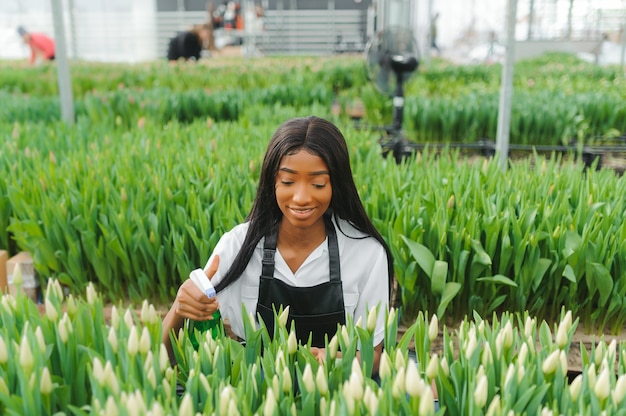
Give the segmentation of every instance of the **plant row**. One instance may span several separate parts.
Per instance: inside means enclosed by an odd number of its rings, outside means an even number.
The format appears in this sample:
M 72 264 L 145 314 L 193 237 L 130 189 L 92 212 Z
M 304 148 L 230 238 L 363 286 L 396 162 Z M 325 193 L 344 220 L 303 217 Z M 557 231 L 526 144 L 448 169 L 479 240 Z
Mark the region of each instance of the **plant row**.
M 197 65 L 167 66 L 161 63 L 135 66 L 80 64 L 72 65 L 77 117 L 124 127 L 134 126 L 146 119 L 164 123 L 174 120 L 188 122 L 209 117 L 217 121 L 233 121 L 256 106 L 290 105 L 299 107 L 314 103 L 330 107 L 335 102 L 347 115 L 357 100 L 365 103 L 365 123 L 374 126 L 390 125 L 392 116 L 392 99 L 380 93 L 368 79 L 363 61 L 353 58 L 330 58 L 316 62 L 306 59 L 268 58 L 264 60 L 243 60 L 231 62 L 238 70 L 217 63 L 213 66 Z M 626 133 L 626 80 L 616 67 L 601 68 L 566 55 L 550 55 L 517 63 L 509 142 L 522 145 L 569 145 L 573 143 L 600 145 L 623 138 Z M 500 78 L 499 66 L 458 66 L 439 61 L 419 70 L 407 83 L 404 115 L 406 136 L 416 142 L 475 142 L 482 139 L 495 140 L 497 130 Z M 49 66 L 17 69 L 9 65 L 0 65 L 0 76 L 6 73 L 6 83 L 0 86 L 0 98 L 5 104 L 0 111 L 3 120 L 22 122 L 48 122 L 60 119 L 60 103 L 56 96 L 55 71 Z M 32 84 L 33 76 L 41 81 Z
M 375 133 L 361 131 L 337 120 L 349 144 L 356 182 L 367 211 L 392 249 L 396 275 L 401 289 L 403 312 L 409 320 L 422 310 L 434 310 L 440 317 L 457 319 L 475 310 L 483 316 L 504 310 L 526 312 L 548 318 L 556 316 L 563 306 L 585 317 L 585 326 L 619 332 L 626 319 L 626 201 L 616 196 L 626 193 L 626 180 L 609 170 L 586 169 L 576 161 L 538 157 L 513 162 L 504 173 L 493 158 L 470 163 L 456 151 L 430 152 L 428 148 L 400 165 L 381 156 Z M 188 271 L 203 266 L 222 233 L 245 219 L 253 199 L 264 149 L 276 126 L 289 117 L 303 114 L 290 107 L 276 107 L 270 116 L 264 110 L 237 123 L 150 124 L 127 131 L 82 123 L 70 128 L 62 124 L 40 125 L 17 125 L 1 133 L 7 138 L 0 149 L 0 244 L 14 252 L 24 250 L 31 252 L 43 286 L 48 277 L 57 278 L 73 292 L 81 291 L 93 281 L 109 300 L 124 298 L 136 302 L 146 298 L 168 305 Z M 307 114 L 322 114 L 322 107 L 310 107 Z
M 44 314 L 19 289 L 20 272 L 17 268 L 18 294 L 1 296 L 0 306 L 0 411 L 4 414 L 103 414 L 192 415 L 200 413 L 221 415 L 410 414 L 488 415 L 517 414 L 622 414 L 626 408 L 626 368 L 624 344 L 598 339 L 589 350 L 581 345 L 581 370 L 574 376 L 566 360 L 578 322 L 570 312 L 561 312 L 558 324 L 551 326 L 526 314 L 504 314 L 487 320 L 475 315 L 454 328 L 443 327 L 443 347 L 434 353 L 432 343 L 441 335 L 438 316 L 421 313 L 402 335 L 398 335 L 398 316 L 393 308 L 387 311 L 370 310 L 367 321 L 343 325 L 325 344 L 326 357 L 320 363 L 307 346 L 298 343 L 291 328 L 286 327 L 287 310 L 275 312 L 276 326 L 272 334 L 251 315 L 245 326 L 247 343 L 242 344 L 223 335 L 213 339 L 209 332 L 200 337 L 198 349 L 193 348 L 188 332 L 173 334 L 177 364 L 172 366 L 161 340 L 162 324 L 154 306 L 144 301 L 140 313 L 113 307 L 105 320 L 103 300 L 93 286 L 88 286 L 84 297 L 64 296 L 60 283 L 52 279 L 47 286 Z M 377 313 L 385 313 L 385 341 L 377 375 L 372 372 L 372 336 Z M 437 411 L 434 399 L 435 391 L 440 403 Z

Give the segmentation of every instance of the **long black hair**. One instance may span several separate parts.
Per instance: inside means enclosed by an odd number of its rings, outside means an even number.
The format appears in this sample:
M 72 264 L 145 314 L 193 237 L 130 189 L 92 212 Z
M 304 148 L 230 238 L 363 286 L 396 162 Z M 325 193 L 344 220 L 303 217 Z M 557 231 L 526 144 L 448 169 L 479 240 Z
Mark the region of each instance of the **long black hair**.
M 267 148 L 262 167 L 256 196 L 247 220 L 250 224 L 242 246 L 233 263 L 221 281 L 217 285 L 215 289 L 219 292 L 238 279 L 246 268 L 260 239 L 278 227 L 283 215 L 276 201 L 275 182 L 281 160 L 285 155 L 292 155 L 303 149 L 322 158 L 328 168 L 332 187 L 332 196 L 330 206 L 325 215 L 333 215 L 349 222 L 357 229 L 379 241 L 386 252 L 388 263 L 388 274 L 390 297 L 393 286 L 393 258 L 388 246 L 367 215 L 357 191 L 351 169 L 348 150 L 344 136 L 336 126 L 327 120 L 313 116 L 303 118 L 294 118 L 283 123 L 274 134 Z

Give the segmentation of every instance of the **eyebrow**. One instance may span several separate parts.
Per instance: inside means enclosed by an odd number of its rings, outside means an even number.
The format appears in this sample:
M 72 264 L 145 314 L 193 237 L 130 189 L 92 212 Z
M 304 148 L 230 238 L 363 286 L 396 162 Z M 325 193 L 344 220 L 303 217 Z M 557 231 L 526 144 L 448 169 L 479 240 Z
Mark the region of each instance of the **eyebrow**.
M 307 175 L 312 176 L 329 175 L 329 172 L 326 170 L 321 170 L 323 171 L 317 171 L 311 172 Z M 298 174 L 298 171 L 293 170 L 288 168 L 282 167 L 278 170 L 281 171 L 292 174 Z

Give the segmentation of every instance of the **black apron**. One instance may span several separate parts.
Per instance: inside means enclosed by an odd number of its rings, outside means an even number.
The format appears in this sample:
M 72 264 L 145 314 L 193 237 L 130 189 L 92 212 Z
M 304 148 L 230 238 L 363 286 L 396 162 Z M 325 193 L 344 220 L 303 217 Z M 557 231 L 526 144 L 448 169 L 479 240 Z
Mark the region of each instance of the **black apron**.
M 274 310 L 279 311 L 281 306 L 285 309 L 289 304 L 289 314 L 287 324 L 287 329 L 291 329 L 291 322 L 295 321 L 296 337 L 302 344 L 306 344 L 311 335 L 311 345 L 317 347 L 324 347 L 326 334 L 329 340 L 337 331 L 338 324 L 344 325 L 346 321 L 342 285 L 340 273 L 340 264 L 336 230 L 330 219 L 325 217 L 326 231 L 328 238 L 330 281 L 310 287 L 294 287 L 274 277 L 275 258 L 277 235 L 277 231 L 273 232 L 265 238 L 262 265 L 262 274 L 260 278 L 259 295 L 257 306 L 257 314 L 261 317 L 267 328 L 271 337 L 274 333 Z

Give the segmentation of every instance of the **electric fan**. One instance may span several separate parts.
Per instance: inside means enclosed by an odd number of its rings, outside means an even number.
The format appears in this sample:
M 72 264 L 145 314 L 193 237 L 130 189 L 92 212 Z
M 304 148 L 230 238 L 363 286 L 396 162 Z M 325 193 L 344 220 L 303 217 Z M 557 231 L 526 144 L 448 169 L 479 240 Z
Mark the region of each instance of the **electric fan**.
M 388 137 L 380 138 L 384 157 L 392 150 L 398 162 L 404 152 L 405 142 L 402 136 L 402 128 L 404 104 L 404 85 L 419 66 L 419 53 L 417 43 L 410 29 L 402 27 L 392 27 L 376 33 L 368 42 L 365 49 L 365 59 L 369 79 L 381 93 L 393 99 L 393 121 L 391 126 L 384 127 Z

